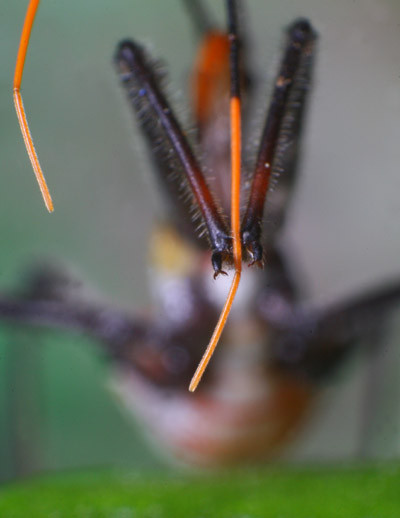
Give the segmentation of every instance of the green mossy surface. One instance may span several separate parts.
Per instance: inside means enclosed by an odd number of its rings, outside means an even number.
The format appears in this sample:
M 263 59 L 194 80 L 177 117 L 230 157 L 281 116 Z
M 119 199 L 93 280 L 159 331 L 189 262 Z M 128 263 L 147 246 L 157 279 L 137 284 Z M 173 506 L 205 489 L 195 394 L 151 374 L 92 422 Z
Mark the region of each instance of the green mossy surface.
M 266 518 L 270 517 L 283 518 L 329 517 L 396 518 L 400 517 L 400 466 L 396 464 L 359 468 L 270 469 L 207 475 L 157 474 L 141 474 L 124 471 L 82 472 L 43 477 L 5 486 L 0 491 L 0 516 L 6 518 L 30 517 L 51 518 L 90 518 L 94 517 L 121 518 L 162 518 L 166 517 L 183 518 Z

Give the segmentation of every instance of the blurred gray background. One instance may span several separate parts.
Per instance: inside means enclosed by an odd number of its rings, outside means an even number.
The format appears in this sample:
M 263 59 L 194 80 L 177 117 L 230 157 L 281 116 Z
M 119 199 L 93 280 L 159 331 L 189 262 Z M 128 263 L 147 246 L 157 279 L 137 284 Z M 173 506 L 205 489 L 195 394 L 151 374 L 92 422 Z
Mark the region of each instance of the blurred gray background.
M 19 38 L 27 2 L 2 2 L 0 8 L 1 218 L 0 290 L 6 291 L 19 284 L 23 269 L 41 258 L 61 260 L 113 303 L 134 310 L 150 304 L 146 282 L 147 238 L 155 210 L 154 187 L 143 147 L 111 63 L 116 42 L 129 35 L 145 43 L 155 56 L 162 57 L 168 67 L 171 91 L 180 90 L 172 99 L 184 107 L 178 111 L 187 120 L 187 77 L 195 48 L 191 25 L 179 1 L 99 0 L 61 2 L 44 0 L 40 7 L 28 55 L 22 90 L 33 136 L 55 204 L 55 214 L 47 215 L 26 154 L 12 103 L 12 81 Z M 400 3 L 396 0 L 275 0 L 247 1 L 253 64 L 263 87 L 255 120 L 262 120 L 281 47 L 282 28 L 299 16 L 309 17 L 320 34 L 313 92 L 305 130 L 300 178 L 283 238 L 309 303 L 326 304 L 400 278 L 400 188 L 399 159 L 400 125 Z M 53 333 L 33 333 L 4 326 L 0 336 L 0 477 L 6 478 L 40 469 L 123 463 L 143 468 L 160 465 L 106 389 L 108 370 L 86 341 Z M 325 391 L 310 422 L 289 449 L 284 459 L 300 461 L 398 456 L 400 449 L 400 362 L 398 318 L 394 318 L 390 333 L 372 360 L 355 359 Z M 211 2 L 219 20 L 223 21 L 223 2 Z

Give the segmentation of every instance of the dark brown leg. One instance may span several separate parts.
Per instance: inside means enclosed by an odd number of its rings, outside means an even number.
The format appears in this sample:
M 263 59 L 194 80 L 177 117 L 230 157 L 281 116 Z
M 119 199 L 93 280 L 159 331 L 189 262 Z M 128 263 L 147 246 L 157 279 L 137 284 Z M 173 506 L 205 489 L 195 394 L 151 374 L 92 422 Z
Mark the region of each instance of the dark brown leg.
M 271 176 L 279 175 L 290 166 L 288 162 L 293 162 L 295 153 L 293 147 L 299 134 L 304 103 L 309 87 L 314 46 L 316 35 L 308 20 L 298 20 L 291 25 L 288 30 L 288 40 L 275 86 L 262 137 L 257 159 L 247 207 L 242 223 L 242 233 L 243 245 L 252 257 L 252 264 L 256 263 L 261 264 L 263 259 L 263 249 L 261 243 L 261 234 L 265 200 L 271 181 Z M 285 207 L 284 201 L 279 210 L 283 211 Z
M 192 22 L 193 27 L 196 33 L 201 37 L 206 33 L 210 31 L 215 29 L 215 25 L 212 21 L 208 11 L 205 6 L 203 1 L 199 0 L 182 0 L 183 4 L 187 10 L 190 18 Z
M 163 180 L 167 181 L 170 176 L 178 177 L 175 199 L 179 198 L 183 187 L 201 214 L 212 251 L 212 263 L 216 274 L 221 273 L 223 261 L 231 257 L 231 238 L 229 232 L 224 224 L 196 159 L 166 99 L 158 86 L 158 79 L 142 48 L 132 41 L 124 41 L 119 45 L 116 56 L 116 63 L 126 90 L 139 119 L 141 125 L 154 154 L 157 165 Z
M 278 367 L 299 376 L 317 381 L 324 378 L 335 371 L 349 354 L 358 346 L 378 348 L 383 338 L 388 317 L 400 304 L 400 283 L 397 281 L 391 286 L 370 292 L 351 300 L 341 302 L 324 309 L 300 308 L 293 304 L 292 298 L 279 286 L 268 286 L 260 296 L 257 302 L 257 313 L 267 324 L 270 331 L 269 356 L 274 364 Z
M 216 316 L 215 311 L 204 298 L 202 287 L 188 280 L 187 295 L 193 298 L 194 311 L 185 313 L 185 318 L 180 323 L 157 314 L 157 319 L 144 319 L 96 300 L 87 299 L 87 291 L 82 284 L 57 268 L 46 267 L 33 270 L 26 278 L 23 293 L 11 296 L 0 295 L 0 323 L 46 330 L 53 329 L 62 332 L 76 333 L 92 338 L 98 349 L 108 358 L 136 371 L 153 384 L 172 387 L 187 386 L 194 369 L 200 359 L 206 341 L 211 333 Z

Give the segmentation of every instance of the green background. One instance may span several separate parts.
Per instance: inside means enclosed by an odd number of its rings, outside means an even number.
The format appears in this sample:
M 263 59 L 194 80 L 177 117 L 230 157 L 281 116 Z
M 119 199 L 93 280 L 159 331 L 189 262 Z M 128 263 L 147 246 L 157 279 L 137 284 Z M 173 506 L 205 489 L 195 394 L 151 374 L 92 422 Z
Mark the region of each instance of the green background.
M 399 468 L 392 464 L 382 466 L 345 469 L 293 469 L 289 472 L 281 469 L 272 469 L 234 472 L 207 476 L 185 476 L 174 474 L 159 476 L 138 475 L 124 470 L 71 473 L 42 478 L 3 488 L 0 492 L 0 511 L 8 518 L 22 518 L 28 514 L 34 518 L 52 517 L 65 518 L 134 518 L 138 516 L 145 518 L 244 518 L 265 518 L 274 517 L 297 518 L 335 518 L 339 515 L 345 518 L 397 518 L 399 509 Z
M 152 52 L 166 61 L 170 73 L 172 98 L 183 120 L 188 120 L 186 80 L 195 46 L 188 20 L 178 1 L 93 0 L 64 2 L 43 0 L 34 30 L 22 89 L 34 139 L 55 202 L 55 214 L 46 214 L 25 152 L 13 108 L 11 94 L 13 69 L 26 2 L 2 2 L 0 6 L 0 151 L 1 218 L 0 287 L 5 292 L 24 282 L 20 272 L 39 259 L 62 260 L 111 302 L 133 311 L 150 305 L 146 276 L 147 238 L 157 207 L 155 190 L 140 137 L 135 130 L 110 61 L 117 41 L 131 35 L 147 44 Z M 322 305 L 400 277 L 398 142 L 400 138 L 400 4 L 395 0 L 340 0 L 252 1 L 247 8 L 253 53 L 251 61 L 262 84 L 254 126 L 262 122 L 270 84 L 279 55 L 282 28 L 298 15 L 310 17 L 320 34 L 315 84 L 304 141 L 301 176 L 283 240 L 304 291 L 305 302 Z M 2 326 L 0 341 L 0 477 L 4 479 L 42 469 L 125 463 L 138 469 L 160 465 L 106 388 L 110 370 L 93 352 L 93 344 L 73 336 L 29 331 Z M 323 392 L 311 420 L 283 457 L 287 462 L 399 456 L 400 444 L 400 399 L 398 335 L 399 327 L 394 317 L 390 334 L 373 359 L 357 358 Z M 222 3 L 217 3 L 217 17 L 223 15 Z

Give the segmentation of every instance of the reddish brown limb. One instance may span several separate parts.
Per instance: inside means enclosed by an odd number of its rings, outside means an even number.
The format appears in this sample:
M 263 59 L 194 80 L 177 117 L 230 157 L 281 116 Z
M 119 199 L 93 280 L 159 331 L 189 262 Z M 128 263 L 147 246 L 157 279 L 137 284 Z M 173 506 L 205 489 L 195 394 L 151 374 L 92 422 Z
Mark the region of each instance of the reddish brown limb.
M 242 224 L 243 244 L 252 257 L 252 264 L 262 264 L 261 227 L 264 209 L 265 200 L 270 184 L 271 172 L 279 170 L 277 163 L 282 152 L 280 151 L 281 139 L 285 139 L 282 147 L 286 152 L 292 141 L 297 137 L 296 133 L 300 125 L 301 111 L 298 107 L 304 105 L 304 99 L 307 93 L 310 78 L 311 58 L 313 51 L 313 44 L 316 36 L 310 23 L 306 20 L 301 19 L 296 21 L 289 27 L 287 44 L 278 75 L 275 82 L 275 86 L 261 141 L 247 207 Z
M 180 173 L 187 187 L 186 191 L 191 195 L 193 201 L 201 213 L 212 249 L 212 263 L 216 274 L 222 273 L 222 263 L 231 258 L 231 238 L 212 195 L 196 158 L 185 136 L 183 131 L 158 83 L 156 72 L 141 46 L 132 41 L 122 41 L 118 48 L 116 55 L 116 62 L 122 81 L 134 108 L 138 115 L 140 123 L 151 145 L 156 147 L 157 160 L 163 168 L 164 181 L 171 169 L 170 164 L 174 164 L 174 174 Z

